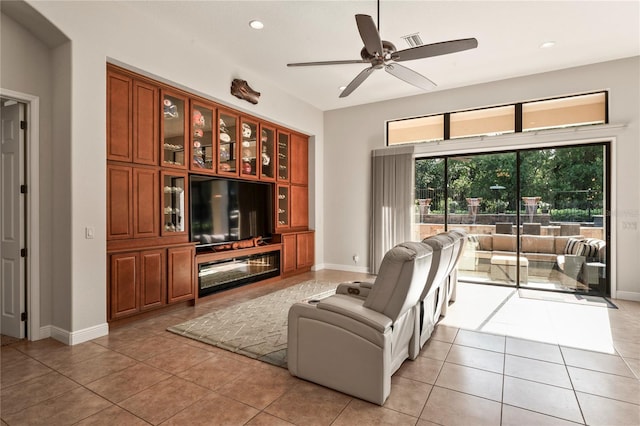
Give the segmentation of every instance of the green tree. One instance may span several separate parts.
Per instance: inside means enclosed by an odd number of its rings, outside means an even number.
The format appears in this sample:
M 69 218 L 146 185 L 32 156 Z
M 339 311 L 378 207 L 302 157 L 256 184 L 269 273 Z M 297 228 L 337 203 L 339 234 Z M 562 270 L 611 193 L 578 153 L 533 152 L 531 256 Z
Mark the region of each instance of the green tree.
M 557 208 L 602 208 L 602 196 L 604 188 L 604 154 L 602 146 L 581 146 L 575 147 L 521 151 L 520 156 L 520 196 L 540 196 L 542 202 L 549 203 Z M 492 211 L 497 201 L 508 201 L 508 210 L 514 210 L 521 205 L 520 200 L 516 200 L 516 153 L 496 153 L 453 157 L 448 159 L 448 177 L 449 199 L 456 202 L 460 208 L 466 208 L 466 197 L 483 197 L 485 210 Z M 444 179 L 444 158 L 432 158 L 416 160 L 416 189 L 432 188 L 433 193 L 443 194 L 445 186 Z M 500 190 L 491 190 L 497 185 L 505 188 Z M 438 209 L 445 207 L 442 201 Z

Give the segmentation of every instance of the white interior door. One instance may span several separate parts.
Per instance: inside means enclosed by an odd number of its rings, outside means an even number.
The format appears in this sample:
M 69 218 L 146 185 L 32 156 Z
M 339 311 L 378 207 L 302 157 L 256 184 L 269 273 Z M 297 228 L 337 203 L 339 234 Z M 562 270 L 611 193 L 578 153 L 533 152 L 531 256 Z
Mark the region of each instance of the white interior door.
M 1 110 L 1 153 L 0 162 L 2 169 L 0 173 L 0 182 L 2 206 L 0 210 L 0 266 L 1 288 L 0 298 L 1 330 L 2 334 L 20 338 L 24 338 L 25 329 L 21 320 L 21 314 L 24 310 L 25 297 L 24 296 L 25 262 L 20 250 L 24 247 L 25 232 L 24 227 L 24 196 L 20 190 L 20 186 L 24 183 L 22 170 L 24 162 L 24 133 L 20 127 L 20 123 L 24 118 L 24 112 L 21 104 L 3 100 Z

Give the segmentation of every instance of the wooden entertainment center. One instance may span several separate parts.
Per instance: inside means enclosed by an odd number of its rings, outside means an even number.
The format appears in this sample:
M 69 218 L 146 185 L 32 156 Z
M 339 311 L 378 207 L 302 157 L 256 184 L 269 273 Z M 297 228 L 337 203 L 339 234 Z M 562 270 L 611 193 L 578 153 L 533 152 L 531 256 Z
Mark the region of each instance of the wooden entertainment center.
M 206 294 L 243 284 L 276 279 L 310 270 L 314 260 L 314 231 L 308 228 L 308 136 L 307 136 L 107 63 L 107 318 L 111 326 L 178 303 L 193 303 Z M 215 245 L 197 250 L 196 242 L 190 241 L 189 187 L 190 175 L 219 177 L 269 183 L 273 197 L 273 237 L 256 247 L 218 251 Z M 218 288 L 205 287 L 216 273 L 226 272 Z

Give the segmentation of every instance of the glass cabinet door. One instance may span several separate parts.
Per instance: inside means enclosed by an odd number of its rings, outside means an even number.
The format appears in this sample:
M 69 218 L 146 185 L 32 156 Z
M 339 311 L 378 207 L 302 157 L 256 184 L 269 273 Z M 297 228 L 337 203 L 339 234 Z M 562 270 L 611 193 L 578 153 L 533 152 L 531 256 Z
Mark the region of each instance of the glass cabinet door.
M 170 167 L 185 168 L 185 141 L 187 133 L 186 127 L 188 122 L 185 117 L 187 101 L 184 97 L 165 92 L 162 93 L 163 104 L 162 136 L 163 146 L 162 165 Z
M 290 206 L 289 187 L 288 185 L 277 185 L 277 198 L 276 202 L 277 208 L 277 219 L 276 228 L 285 228 L 289 226 L 289 211 Z
M 262 180 L 275 180 L 275 167 L 277 163 L 274 155 L 275 153 L 275 130 L 265 126 L 261 126 L 261 134 L 260 143 L 261 157 L 259 161 L 261 169 L 260 172 L 260 176 Z
M 218 172 L 222 174 L 230 174 L 237 175 L 238 166 L 237 155 L 238 116 L 224 111 L 219 111 L 219 136 L 218 159 Z
M 241 135 L 240 158 L 241 162 L 240 173 L 243 177 L 258 177 L 258 164 L 257 159 L 259 151 L 258 132 L 258 127 L 257 123 L 242 118 L 241 123 Z
M 163 216 L 162 229 L 162 235 L 174 235 L 178 233 L 185 233 L 187 229 L 186 222 L 186 184 L 187 180 L 186 175 L 179 175 L 163 172 L 162 175 L 163 189 L 162 218 Z
M 213 142 L 215 139 L 213 130 L 215 128 L 214 124 L 216 117 L 214 108 L 196 103 L 192 103 L 191 114 L 191 169 L 195 171 L 214 171 L 214 153 L 215 147 Z
M 289 135 L 290 134 L 278 131 L 278 168 L 277 175 L 279 181 L 289 181 Z

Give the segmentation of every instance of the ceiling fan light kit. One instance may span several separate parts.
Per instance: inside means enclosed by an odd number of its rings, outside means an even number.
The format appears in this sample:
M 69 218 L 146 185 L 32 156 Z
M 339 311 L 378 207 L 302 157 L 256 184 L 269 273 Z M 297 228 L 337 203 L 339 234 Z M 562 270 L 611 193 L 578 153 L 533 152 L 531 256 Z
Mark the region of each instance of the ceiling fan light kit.
M 360 53 L 361 60 L 346 60 L 292 63 L 286 65 L 290 67 L 304 66 L 337 65 L 363 63 L 371 65 L 363 70 L 352 80 L 340 94 L 340 98 L 347 97 L 367 79 L 375 70 L 383 69 L 388 73 L 412 85 L 424 90 L 431 90 L 437 85 L 425 76 L 397 63 L 400 62 L 428 58 L 476 48 L 479 44 L 475 38 L 460 39 L 418 46 L 398 51 L 393 43 L 381 39 L 379 32 L 371 16 L 358 13 L 355 17 L 358 30 L 364 45 Z

